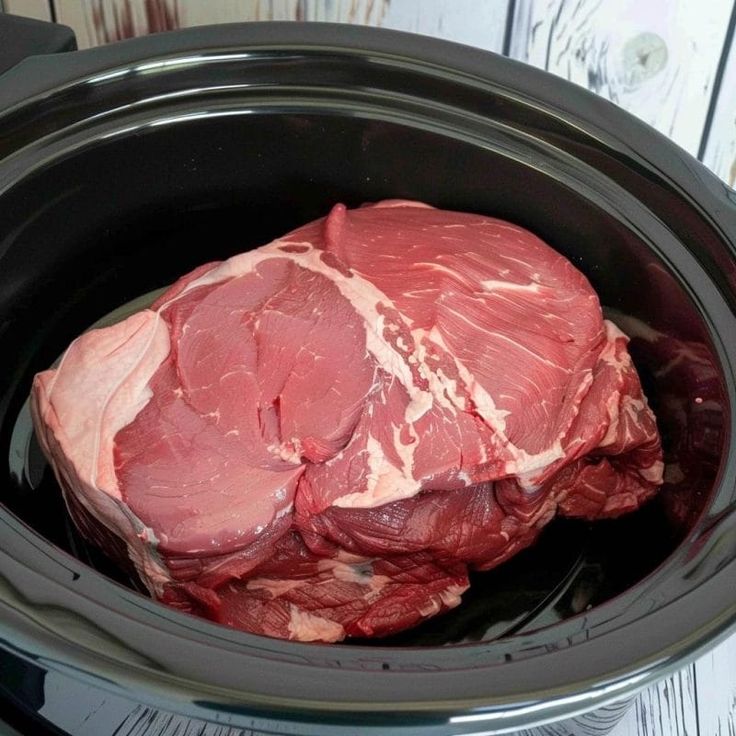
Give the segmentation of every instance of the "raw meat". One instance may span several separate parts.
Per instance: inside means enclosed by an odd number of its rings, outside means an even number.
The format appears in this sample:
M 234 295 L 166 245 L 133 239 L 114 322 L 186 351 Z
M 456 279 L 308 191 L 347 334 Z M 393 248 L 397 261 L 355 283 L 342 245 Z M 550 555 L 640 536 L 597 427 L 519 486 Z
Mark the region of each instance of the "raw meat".
M 264 247 L 198 269 L 178 281 L 150 307 L 113 326 L 87 332 L 70 345 L 58 367 L 36 376 L 31 397 L 37 434 L 62 486 L 70 513 L 84 534 L 122 562 L 132 562 L 151 594 L 168 604 L 250 632 L 307 641 L 390 634 L 457 605 L 468 584 L 467 568 L 490 569 L 530 544 L 556 513 L 592 519 L 630 512 L 651 496 L 662 481 L 662 456 L 657 428 L 627 350 L 627 336 L 602 317 L 599 301 L 583 274 L 534 235 L 510 223 L 480 215 L 443 211 L 413 202 L 389 201 L 349 211 L 344 206 Z

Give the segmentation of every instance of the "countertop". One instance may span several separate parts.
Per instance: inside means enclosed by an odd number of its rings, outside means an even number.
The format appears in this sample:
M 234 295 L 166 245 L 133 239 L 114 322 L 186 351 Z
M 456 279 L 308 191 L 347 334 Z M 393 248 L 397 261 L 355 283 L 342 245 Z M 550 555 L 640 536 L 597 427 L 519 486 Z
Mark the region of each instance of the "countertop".
M 630 709 L 609 736 L 736 736 L 736 634 L 710 652 L 700 657 L 695 663 L 640 694 Z

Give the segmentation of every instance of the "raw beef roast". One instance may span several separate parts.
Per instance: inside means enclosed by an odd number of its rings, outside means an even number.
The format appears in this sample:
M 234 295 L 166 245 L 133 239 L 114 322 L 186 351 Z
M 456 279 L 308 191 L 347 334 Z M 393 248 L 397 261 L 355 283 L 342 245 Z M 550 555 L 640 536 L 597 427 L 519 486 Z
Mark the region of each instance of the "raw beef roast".
M 480 215 L 443 211 L 413 202 L 389 201 L 353 210 L 337 204 L 329 215 L 254 251 L 200 267 L 177 282 L 150 307 L 113 326 L 87 332 L 71 344 L 57 368 L 37 375 L 32 394 L 36 432 L 62 486 L 70 512 L 84 536 L 134 567 L 154 597 L 180 608 L 250 632 L 306 641 L 391 634 L 457 605 L 468 584 L 467 568 L 490 569 L 530 544 L 556 513 L 590 519 L 615 516 L 636 509 L 661 484 L 663 465 L 657 428 L 628 353 L 626 336 L 602 316 L 598 299 L 583 275 L 534 235 L 510 223 Z

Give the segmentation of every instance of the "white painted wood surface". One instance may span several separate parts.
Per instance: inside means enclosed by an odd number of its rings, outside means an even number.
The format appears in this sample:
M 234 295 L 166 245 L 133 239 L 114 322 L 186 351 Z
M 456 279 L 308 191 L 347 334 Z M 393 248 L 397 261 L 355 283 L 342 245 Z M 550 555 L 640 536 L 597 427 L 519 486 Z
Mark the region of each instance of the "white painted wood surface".
M 736 636 L 733 636 L 712 653 L 700 659 L 696 665 L 698 701 L 698 719 L 700 736 L 736 736 Z
M 695 665 L 690 665 L 673 676 L 643 691 L 636 699 L 623 718 L 609 736 L 699 736 L 698 723 L 698 709 Z
M 511 56 L 549 71 L 586 87 L 614 102 L 652 125 L 693 154 L 697 154 L 733 0 L 574 0 L 517 0 L 510 51 Z
M 322 0 L 220 0 L 209 2 L 199 0 L 54 0 L 58 20 L 76 29 L 80 49 L 128 37 L 163 30 L 218 23 L 266 20 L 296 20 L 352 23 L 378 26 L 435 36 L 500 52 L 503 44 L 508 4 L 507 0 Z
M 707 166 L 732 187 L 736 188 L 736 34 L 731 41 L 730 47 L 726 50 L 724 71 L 719 94 L 714 106 L 714 115 L 710 133 L 702 160 Z M 736 13 L 736 5 L 733 12 Z
M 582 85 L 634 113 L 694 154 L 702 147 L 704 163 L 733 187 L 736 183 L 736 42 L 725 48 L 727 26 L 735 5 L 731 0 L 515 0 L 510 37 L 510 55 Z M 507 21 L 508 0 L 210 0 L 53 0 L 58 20 L 74 27 L 81 48 L 169 28 L 248 20 L 310 20 L 368 24 L 427 34 L 502 52 Z M 687 668 L 641 693 L 611 736 L 736 736 L 736 634 Z M 47 19 L 51 17 L 48 0 L 4 0 L 6 11 Z M 712 106 L 712 124 L 706 142 L 702 133 Z M 715 89 L 719 64 L 723 66 L 721 85 Z M 714 90 L 719 96 L 711 105 Z

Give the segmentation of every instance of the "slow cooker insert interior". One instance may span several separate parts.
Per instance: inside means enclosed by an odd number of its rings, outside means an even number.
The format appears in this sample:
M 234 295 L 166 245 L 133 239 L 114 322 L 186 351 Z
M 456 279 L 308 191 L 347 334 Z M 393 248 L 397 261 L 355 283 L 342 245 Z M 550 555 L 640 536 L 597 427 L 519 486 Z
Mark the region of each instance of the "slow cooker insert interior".
M 138 584 L 80 538 L 65 515 L 60 492 L 34 441 L 25 404 L 32 375 L 54 362 L 72 338 L 112 310 L 170 282 L 197 265 L 256 247 L 302 223 L 325 214 L 338 200 L 352 206 L 389 197 L 415 198 L 443 208 L 479 212 L 508 219 L 532 230 L 571 260 L 590 279 L 610 317 L 633 336 L 632 353 L 660 425 L 667 456 L 667 484 L 657 499 L 635 514 L 617 520 L 592 524 L 559 519 L 550 524 L 536 545 L 494 571 L 476 575 L 461 607 L 408 632 L 376 642 L 354 641 L 357 645 L 425 646 L 486 640 L 548 626 L 604 603 L 644 579 L 678 547 L 709 500 L 722 450 L 724 414 L 720 369 L 699 310 L 633 216 L 627 198 L 604 197 L 589 182 L 596 172 L 566 173 L 553 151 L 531 150 L 523 139 L 500 133 L 497 140 L 483 144 L 378 116 L 261 109 L 230 114 L 214 111 L 172 117 L 91 142 L 34 171 L 0 199 L 0 213 L 10 245 L 5 258 L 1 307 L 11 316 L 1 337 L 3 355 L 12 357 L 13 381 L 0 437 L 3 457 L 9 457 L 9 479 L 1 501 L 42 536 L 124 586 Z M 652 213 L 637 212 L 637 218 L 656 220 Z

